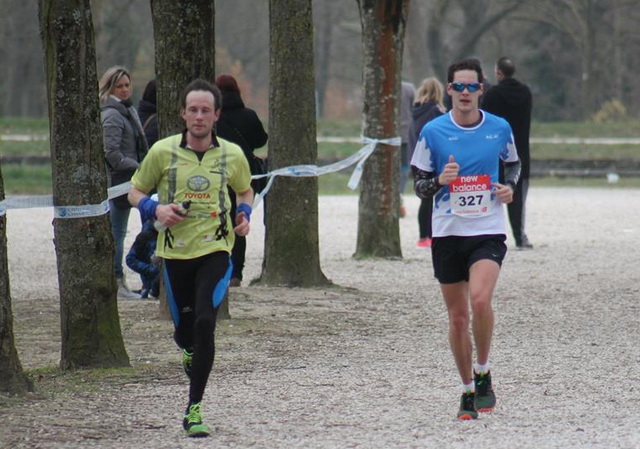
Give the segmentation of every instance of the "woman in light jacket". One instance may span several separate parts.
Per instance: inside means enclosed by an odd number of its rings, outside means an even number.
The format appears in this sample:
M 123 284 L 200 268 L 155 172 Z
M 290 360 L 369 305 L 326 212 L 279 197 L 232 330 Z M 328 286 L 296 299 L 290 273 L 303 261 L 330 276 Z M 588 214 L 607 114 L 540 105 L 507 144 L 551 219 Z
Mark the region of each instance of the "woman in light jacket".
M 148 147 L 137 112 L 131 103 L 132 85 L 130 73 L 125 67 L 115 66 L 108 69 L 100 79 L 99 88 L 105 157 L 109 176 L 110 186 L 115 186 L 129 181 L 142 160 L 148 151 Z M 128 202 L 126 192 L 122 195 L 109 201 L 112 234 L 115 241 L 115 254 L 114 263 L 115 273 L 118 284 L 118 299 L 135 299 L 140 297 L 129 291 L 124 278 L 123 264 L 124 242 L 126 235 L 131 206 Z

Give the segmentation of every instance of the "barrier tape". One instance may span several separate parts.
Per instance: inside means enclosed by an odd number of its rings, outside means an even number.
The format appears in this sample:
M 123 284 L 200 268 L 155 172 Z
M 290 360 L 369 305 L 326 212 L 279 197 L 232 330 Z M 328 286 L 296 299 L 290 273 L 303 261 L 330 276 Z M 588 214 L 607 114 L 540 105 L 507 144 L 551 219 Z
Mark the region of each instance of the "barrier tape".
M 277 176 L 303 177 L 313 177 L 335 172 L 340 171 L 356 163 L 357 164 L 353 172 L 347 185 L 352 190 L 356 189 L 359 184 L 362 175 L 364 164 L 375 148 L 379 144 L 385 144 L 393 146 L 400 147 L 401 143 L 401 137 L 385 139 L 374 139 L 366 137 L 361 137 L 361 143 L 367 144 L 357 152 L 343 160 L 321 167 L 314 165 L 299 165 L 280 168 L 263 175 L 256 175 L 251 178 L 256 179 L 270 177 L 266 186 L 260 194 L 256 195 L 252 208 L 256 208 L 260 203 L 271 188 L 274 181 Z
M 126 182 L 112 187 L 107 190 L 107 199 L 99 204 L 74 206 L 55 206 L 51 195 L 22 196 L 14 197 L 10 197 L 0 202 L 0 216 L 5 215 L 8 209 L 47 208 L 52 206 L 54 210 L 54 218 L 73 218 L 92 217 L 102 215 L 109 211 L 109 200 L 125 194 L 130 190 L 131 182 Z
M 340 171 L 352 165 L 357 164 L 347 185 L 352 190 L 356 189 L 359 184 L 362 175 L 364 164 L 378 144 L 383 144 L 400 147 L 401 141 L 400 137 L 385 139 L 375 139 L 362 137 L 361 142 L 366 144 L 360 150 L 343 160 L 321 167 L 314 165 L 301 165 L 285 167 L 260 175 L 254 175 L 251 179 L 269 178 L 267 185 L 259 195 L 254 199 L 253 208 L 257 207 L 271 188 L 275 178 L 279 176 L 300 177 L 316 177 L 326 174 Z M 108 212 L 109 208 L 108 200 L 115 198 L 127 193 L 132 185 L 129 181 L 107 189 L 108 199 L 99 204 L 72 206 L 55 206 L 51 195 L 26 196 L 10 197 L 0 202 L 0 216 L 4 216 L 7 210 L 12 209 L 39 208 L 54 207 L 54 218 L 75 218 L 99 216 Z

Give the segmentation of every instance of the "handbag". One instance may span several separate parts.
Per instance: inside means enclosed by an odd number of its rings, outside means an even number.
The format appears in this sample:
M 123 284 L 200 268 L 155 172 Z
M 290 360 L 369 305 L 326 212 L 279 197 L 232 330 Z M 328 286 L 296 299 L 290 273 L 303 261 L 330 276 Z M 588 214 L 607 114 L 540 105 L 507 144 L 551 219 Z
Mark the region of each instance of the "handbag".
M 249 164 L 252 175 L 259 175 L 268 173 L 267 160 L 252 154 L 252 159 Z M 250 182 L 253 189 L 256 194 L 261 192 L 266 187 L 268 180 L 267 176 L 259 179 L 254 179 Z

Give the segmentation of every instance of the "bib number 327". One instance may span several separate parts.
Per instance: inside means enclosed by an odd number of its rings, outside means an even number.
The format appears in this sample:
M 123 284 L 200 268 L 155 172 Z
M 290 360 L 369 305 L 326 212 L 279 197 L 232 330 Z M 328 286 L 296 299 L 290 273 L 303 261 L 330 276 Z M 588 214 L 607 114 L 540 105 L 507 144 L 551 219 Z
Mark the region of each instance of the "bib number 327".
M 479 217 L 487 214 L 490 210 L 491 186 L 490 175 L 467 175 L 465 176 L 460 176 L 449 184 L 451 211 L 453 214 L 466 217 Z

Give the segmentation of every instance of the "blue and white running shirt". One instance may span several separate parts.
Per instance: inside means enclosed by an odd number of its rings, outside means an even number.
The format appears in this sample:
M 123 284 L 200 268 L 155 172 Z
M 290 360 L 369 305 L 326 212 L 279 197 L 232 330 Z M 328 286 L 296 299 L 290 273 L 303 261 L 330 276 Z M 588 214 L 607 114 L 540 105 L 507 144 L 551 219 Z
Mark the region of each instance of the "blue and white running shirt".
M 480 184 L 473 184 L 476 176 L 489 175 L 491 183 L 497 183 L 499 179 L 499 161 L 516 162 L 518 158 L 511 128 L 507 120 L 481 110 L 482 118 L 478 125 L 469 128 L 456 125 L 450 112 L 429 122 L 423 127 L 416 145 L 411 164 L 423 171 L 441 174 L 451 154 L 460 167 L 457 181 L 470 183 L 464 187 L 455 189 L 464 193 L 453 192 L 454 202 L 452 203 L 452 194 L 450 186 L 443 186 L 434 196 L 432 223 L 433 237 L 456 236 L 471 236 L 493 234 L 505 234 L 505 224 L 504 207 L 494 193 L 485 195 L 490 200 L 488 205 L 484 203 L 482 211 L 474 210 L 475 214 L 464 215 L 465 210 L 460 204 L 467 206 L 467 202 L 480 201 L 485 200 L 479 195 L 474 195 L 473 189 L 480 188 Z M 464 189 L 470 192 L 465 197 Z

